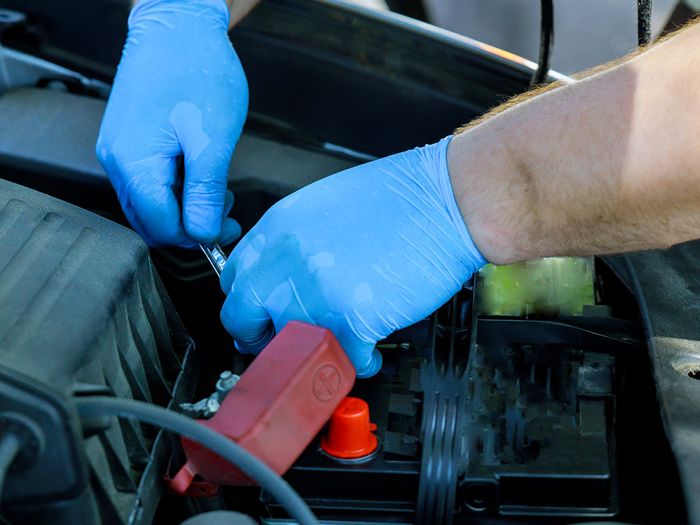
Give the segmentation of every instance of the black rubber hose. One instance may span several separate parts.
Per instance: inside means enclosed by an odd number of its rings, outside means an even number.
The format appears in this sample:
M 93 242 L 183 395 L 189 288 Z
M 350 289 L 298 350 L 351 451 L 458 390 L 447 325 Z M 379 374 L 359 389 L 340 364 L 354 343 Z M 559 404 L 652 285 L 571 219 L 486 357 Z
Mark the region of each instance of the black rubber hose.
M 13 433 L 9 432 L 3 435 L 0 439 L 0 498 L 1 500 L 4 482 L 10 467 L 20 451 L 22 443 L 21 439 Z
M 541 16 L 540 39 L 538 66 L 531 80 L 531 86 L 535 86 L 546 82 L 548 75 L 553 45 L 554 33 L 554 11 L 553 0 L 541 0 Z
M 647 44 L 651 41 L 651 24 L 652 4 L 652 0 L 637 0 L 637 22 L 638 44 L 640 47 Z
M 178 413 L 153 405 L 138 401 L 106 397 L 86 397 L 74 399 L 81 418 L 90 419 L 113 416 L 131 418 L 156 426 L 186 437 L 206 447 L 242 470 L 275 498 L 297 522 L 303 525 L 318 525 L 318 521 L 304 501 L 291 486 L 265 464 L 236 443 L 216 432 Z

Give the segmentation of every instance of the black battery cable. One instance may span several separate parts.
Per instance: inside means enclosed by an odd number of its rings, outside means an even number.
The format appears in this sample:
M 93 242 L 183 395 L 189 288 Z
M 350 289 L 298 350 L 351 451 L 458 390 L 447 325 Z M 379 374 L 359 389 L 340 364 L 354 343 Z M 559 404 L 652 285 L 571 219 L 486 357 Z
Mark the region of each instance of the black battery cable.
M 651 40 L 651 24 L 652 4 L 652 0 L 637 0 L 637 31 L 638 43 L 639 47 L 649 44 Z
M 547 81 L 550 64 L 553 45 L 554 33 L 554 13 L 553 0 L 541 0 L 541 15 L 540 38 L 538 66 L 533 75 L 530 83 L 532 87 L 545 83 Z
M 91 421 L 99 418 L 112 417 L 121 417 L 134 419 L 161 428 L 188 438 L 209 449 L 240 469 L 256 482 L 266 491 L 301 525 L 318 525 L 318 521 L 304 501 L 290 485 L 264 463 L 233 441 L 218 433 L 180 414 L 164 408 L 139 401 L 102 396 L 73 398 L 81 419 Z

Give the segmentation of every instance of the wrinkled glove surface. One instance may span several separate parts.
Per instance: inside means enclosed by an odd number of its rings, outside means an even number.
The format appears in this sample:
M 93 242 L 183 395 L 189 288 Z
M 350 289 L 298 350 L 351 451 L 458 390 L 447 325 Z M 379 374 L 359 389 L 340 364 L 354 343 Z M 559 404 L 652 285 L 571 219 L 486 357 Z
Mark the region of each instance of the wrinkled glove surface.
M 257 354 L 290 319 L 309 322 L 331 329 L 355 365 L 359 377 L 368 377 L 380 371 L 382 359 L 374 344 L 396 330 L 419 321 L 448 300 L 485 261 L 471 239 L 457 206 L 449 178 L 446 156 L 449 137 L 436 144 L 422 147 L 343 171 L 303 188 L 274 205 L 235 248 L 221 277 L 222 288 L 228 295 L 221 314 L 223 324 L 234 337 L 238 350 Z
M 96 148 L 98 157 L 110 178 L 126 216 L 132 225 L 151 245 L 170 244 L 191 247 L 198 241 L 207 242 L 215 240 L 228 244 L 240 235 L 240 227 L 234 220 L 226 217 L 233 204 L 233 196 L 226 187 L 230 159 L 241 132 L 247 111 L 248 87 L 241 64 L 228 39 L 229 12 L 225 0 L 141 0 L 130 14 L 128 37 L 105 114 Z M 178 166 L 184 160 L 184 181 L 178 181 Z

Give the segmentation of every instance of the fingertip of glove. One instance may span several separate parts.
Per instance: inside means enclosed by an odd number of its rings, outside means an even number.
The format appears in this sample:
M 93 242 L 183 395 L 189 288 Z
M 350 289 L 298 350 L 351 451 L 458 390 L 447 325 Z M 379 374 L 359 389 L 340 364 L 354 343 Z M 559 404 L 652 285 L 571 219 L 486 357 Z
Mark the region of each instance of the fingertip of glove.
M 238 341 L 234 340 L 234 347 L 236 351 L 242 354 L 253 354 L 248 347 L 241 344 Z
M 224 246 L 231 244 L 237 239 L 241 236 L 242 229 L 239 223 L 233 219 L 229 218 L 225 218 L 222 223 L 221 230 L 220 234 L 218 238 L 219 243 Z
M 228 295 L 234 282 L 236 275 L 235 265 L 229 260 L 225 266 L 221 274 L 220 279 L 220 285 L 224 294 Z
M 227 216 L 229 214 L 233 207 L 234 201 L 234 195 L 232 191 L 228 190 L 227 189 L 226 193 L 224 205 L 224 216 Z
M 187 235 L 198 242 L 209 243 L 216 241 L 222 235 L 222 224 L 220 210 L 208 209 L 203 207 L 195 213 L 191 213 L 186 215 L 184 223 L 184 227 Z
M 274 329 L 268 329 L 265 334 L 261 337 L 259 341 L 253 344 L 249 344 L 238 340 L 234 340 L 234 346 L 239 353 L 244 354 L 258 355 L 267 345 L 275 335 Z
M 383 363 L 383 359 L 380 352 L 375 348 L 373 348 L 370 359 L 366 366 L 360 369 L 358 369 L 356 374 L 358 378 L 362 378 L 362 379 L 371 377 L 377 374 L 381 370 Z
M 108 161 L 109 157 L 109 153 L 106 147 L 103 145 L 101 137 L 97 137 L 99 138 L 95 144 L 95 153 L 96 157 L 103 167 Z

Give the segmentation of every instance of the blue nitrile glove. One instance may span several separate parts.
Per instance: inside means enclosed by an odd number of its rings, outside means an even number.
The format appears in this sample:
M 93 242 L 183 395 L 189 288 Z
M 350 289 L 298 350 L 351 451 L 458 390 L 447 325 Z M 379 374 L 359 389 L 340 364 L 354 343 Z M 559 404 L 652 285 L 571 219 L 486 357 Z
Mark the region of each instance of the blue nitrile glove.
M 103 121 L 97 145 L 97 154 L 115 189 L 126 216 L 132 225 L 151 245 L 170 244 L 191 247 L 198 241 L 207 242 L 217 239 L 225 245 L 240 235 L 240 225 L 226 216 L 233 203 L 233 196 L 226 188 L 229 163 L 235 145 L 240 135 L 247 111 L 248 89 L 242 66 L 228 39 L 229 12 L 225 0 L 141 0 L 130 14 L 128 37 Z M 178 182 L 178 166 L 180 155 L 184 161 L 184 180 Z
M 355 365 L 359 377 L 368 377 L 379 371 L 382 361 L 374 346 L 376 342 L 398 329 L 419 321 L 448 300 L 485 261 L 472 241 L 457 206 L 448 174 L 446 152 L 450 137 L 438 143 L 398 154 L 338 173 L 301 189 L 273 206 L 235 248 L 222 274 L 221 286 L 228 295 L 221 314 L 223 325 L 234 336 L 238 350 L 257 354 L 289 320 L 305 321 L 331 329 Z

